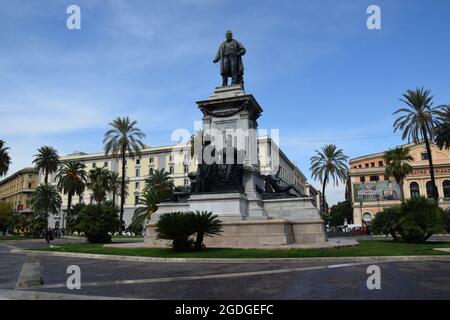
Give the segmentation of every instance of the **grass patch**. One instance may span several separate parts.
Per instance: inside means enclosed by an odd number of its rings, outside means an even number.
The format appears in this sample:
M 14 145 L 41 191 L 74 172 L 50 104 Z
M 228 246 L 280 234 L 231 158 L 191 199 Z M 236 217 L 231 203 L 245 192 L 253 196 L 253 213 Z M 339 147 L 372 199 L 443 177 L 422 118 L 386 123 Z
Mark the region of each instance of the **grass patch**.
M 338 248 L 314 249 L 244 249 L 212 248 L 199 251 L 178 253 L 169 248 L 165 249 L 161 248 L 106 248 L 99 244 L 67 244 L 61 245 L 57 248 L 43 248 L 37 250 L 46 251 L 118 255 L 152 257 L 175 258 L 272 258 L 333 257 L 383 256 L 401 256 L 424 255 L 448 255 L 443 252 L 433 251 L 433 248 L 450 248 L 450 243 L 446 242 L 430 242 L 423 244 L 415 244 L 397 243 L 392 241 L 372 240 L 362 240 L 358 246 Z
M 32 237 L 28 236 L 24 236 L 8 235 L 0 235 L 0 241 L 3 240 L 26 240 L 35 239 Z

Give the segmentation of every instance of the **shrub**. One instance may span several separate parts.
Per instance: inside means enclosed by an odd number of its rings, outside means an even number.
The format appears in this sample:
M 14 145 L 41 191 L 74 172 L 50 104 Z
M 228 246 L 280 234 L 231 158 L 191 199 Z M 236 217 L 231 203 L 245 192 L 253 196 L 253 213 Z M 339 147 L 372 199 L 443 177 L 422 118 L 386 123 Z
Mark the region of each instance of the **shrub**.
M 217 215 L 213 215 L 212 212 L 202 211 L 203 212 L 197 211 L 194 213 L 192 213 L 194 221 L 194 230 L 196 233 L 195 249 L 201 249 L 204 247 L 203 242 L 205 236 L 209 236 L 218 235 L 223 232 L 223 228 L 222 221 L 218 219 Z
M 81 211 L 86 205 L 81 203 L 79 204 L 75 204 L 68 212 L 66 218 L 66 229 L 71 233 L 75 232 L 79 232 L 79 215 Z
M 189 212 L 174 212 L 161 215 L 156 225 L 157 238 L 161 239 L 172 240 L 172 247 L 177 251 L 184 251 L 188 250 L 192 248 L 193 242 L 189 237 L 195 233 L 194 223 L 195 221 L 194 216 Z
M 156 225 L 156 230 L 158 238 L 163 239 L 172 240 L 172 247 L 178 251 L 185 251 L 193 248 L 197 249 L 201 249 L 204 247 L 203 242 L 205 236 L 211 236 L 220 234 L 222 231 L 222 221 L 218 220 L 216 215 L 214 215 L 210 212 L 202 211 L 204 212 L 197 211 L 195 212 L 174 212 L 161 215 Z M 196 233 L 196 240 L 189 238 Z
M 7 230 L 10 224 L 11 219 L 13 212 L 13 207 L 12 203 L 4 201 L 0 201 L 0 232 L 3 232 Z
M 78 218 L 79 222 L 77 226 L 77 229 L 84 233 L 88 241 L 92 243 L 106 243 L 111 241 L 111 234 L 119 229 L 119 225 L 118 212 L 118 208 L 111 203 L 104 203 L 100 204 L 86 205 L 80 212 Z
M 398 239 L 398 233 L 400 230 L 400 221 L 402 216 L 402 212 L 400 207 L 390 207 L 392 208 L 387 208 L 382 212 L 378 213 L 374 219 L 372 225 L 372 232 L 376 234 L 380 234 L 391 235 L 396 242 Z
M 450 208 L 447 208 L 443 213 L 443 225 L 444 229 L 446 232 L 450 232 Z
M 416 197 L 404 201 L 401 206 L 402 216 L 400 223 L 400 228 L 399 232 L 405 242 L 418 243 L 424 242 L 435 233 L 442 231 L 443 227 L 442 214 L 442 210 L 440 209 L 435 201 L 427 199 L 423 197 Z

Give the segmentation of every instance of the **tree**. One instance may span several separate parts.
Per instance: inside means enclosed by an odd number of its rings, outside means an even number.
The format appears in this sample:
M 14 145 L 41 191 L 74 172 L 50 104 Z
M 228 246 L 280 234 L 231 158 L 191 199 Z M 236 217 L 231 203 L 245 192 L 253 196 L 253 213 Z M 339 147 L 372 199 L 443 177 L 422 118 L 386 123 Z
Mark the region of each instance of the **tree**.
M 344 220 L 347 220 L 348 224 L 353 218 L 353 211 L 352 204 L 348 201 L 343 201 L 345 202 L 340 202 L 337 204 L 331 207 L 329 217 L 328 215 L 327 219 L 331 226 L 339 226 L 343 225 Z
M 44 172 L 45 176 L 45 184 L 48 184 L 48 178 L 49 174 L 56 172 L 58 168 L 59 162 L 59 156 L 57 150 L 52 147 L 48 146 L 44 146 L 36 150 L 39 152 L 34 157 L 33 163 L 35 164 L 35 168 Z
M 114 157 L 120 155 L 122 160 L 121 188 L 120 219 L 121 229 L 120 227 L 120 232 L 122 232 L 123 218 L 125 199 L 126 154 L 131 157 L 135 155 L 140 155 L 140 151 L 145 146 L 141 140 L 145 135 L 141 130 L 136 127 L 137 121 L 132 121 L 127 117 L 122 118 L 118 117 L 109 124 L 112 128 L 106 132 L 103 140 L 105 153 L 107 155 L 111 153 Z
M 11 163 L 11 159 L 7 150 L 9 150 L 9 148 L 5 146 L 5 141 L 4 141 L 0 139 L 0 177 L 7 174 L 7 172 Z
M 72 197 L 76 194 L 79 196 L 84 192 L 85 188 L 86 180 L 86 176 L 85 165 L 80 162 L 74 161 L 66 161 L 68 162 L 63 162 L 58 170 L 56 177 L 58 181 L 57 185 L 59 190 L 68 195 L 67 211 L 69 214 L 71 207 L 72 201 Z
M 430 91 L 423 88 L 418 88 L 414 91 L 410 90 L 403 94 L 403 98 L 399 100 L 406 104 L 406 106 L 397 110 L 394 114 L 403 114 L 398 118 L 396 119 L 393 126 L 395 131 L 401 130 L 403 139 L 408 138 L 409 143 L 411 140 L 417 144 L 425 142 L 427 153 L 430 173 L 433 190 L 433 198 L 437 201 L 439 197 L 438 191 L 436 186 L 433 162 L 430 141 L 434 136 L 436 108 L 432 108 L 433 102 L 432 103 L 433 98 Z
M 443 106 L 436 112 L 437 116 L 437 122 L 435 130 L 435 141 L 437 145 L 441 150 L 445 148 L 446 149 L 450 149 L 450 105 L 446 105 L 448 106 Z
M 12 203 L 0 200 L 0 232 L 5 232 L 8 228 L 10 226 L 11 220 L 13 213 L 13 205 Z
M 159 170 L 155 170 L 145 181 L 144 191 L 152 189 L 156 189 L 158 193 L 158 196 L 161 201 L 165 199 L 171 195 L 174 189 L 174 184 L 173 180 L 170 176 L 170 174 L 163 169 Z
M 190 138 L 190 143 L 189 141 L 190 149 L 190 155 L 191 159 L 198 159 L 199 157 L 199 153 L 203 152 L 202 151 L 203 137 L 203 131 L 201 130 L 197 130 Z
M 407 162 L 413 161 L 413 157 L 409 153 L 409 148 L 398 147 L 397 148 L 388 150 L 384 155 L 384 159 L 386 163 L 386 175 L 390 176 L 395 178 L 396 182 L 400 185 L 401 193 L 401 199 L 404 200 L 403 187 L 403 183 L 404 179 L 407 175 L 413 171 L 413 167 Z
M 157 189 L 153 188 L 154 189 L 145 189 L 138 202 L 139 207 L 135 209 L 135 210 L 130 227 L 130 229 L 136 230 L 142 229 L 145 221 L 149 221 L 152 215 L 157 209 L 157 204 L 161 203 L 160 195 Z
M 101 203 L 106 199 L 106 195 L 110 190 L 110 174 L 109 170 L 102 168 L 96 168 L 89 171 L 89 179 L 88 186 L 93 192 L 94 199 L 97 203 Z
M 112 202 L 115 206 L 116 202 L 116 197 L 119 192 L 120 192 L 121 184 L 121 179 L 118 173 L 114 172 L 110 172 L 109 175 L 109 190 L 112 194 Z
M 311 165 L 310 169 L 313 179 L 319 179 L 322 185 L 322 208 L 325 208 L 325 192 L 326 186 L 332 178 L 334 185 L 338 186 L 339 182 L 345 183 L 347 178 L 348 170 L 347 165 L 348 157 L 344 154 L 342 149 L 338 149 L 334 144 L 330 145 L 325 145 L 320 151 L 316 150 L 316 155 L 311 158 Z
M 160 170 L 155 170 L 145 181 L 145 185 L 142 196 L 139 200 L 138 205 L 140 205 L 135 211 L 132 221 L 132 226 L 136 231 L 139 226 L 143 226 L 145 220 L 150 220 L 152 213 L 156 212 L 158 204 L 170 197 L 174 190 L 174 186 L 173 179 L 168 175 L 170 174 L 162 169 Z
M 47 221 L 49 213 L 57 214 L 61 206 L 62 201 L 59 193 L 55 187 L 47 184 L 41 184 L 35 191 L 31 200 L 31 205 L 34 213 L 33 218 L 34 230 L 35 230 L 34 234 L 37 236 L 44 231 L 47 227 Z

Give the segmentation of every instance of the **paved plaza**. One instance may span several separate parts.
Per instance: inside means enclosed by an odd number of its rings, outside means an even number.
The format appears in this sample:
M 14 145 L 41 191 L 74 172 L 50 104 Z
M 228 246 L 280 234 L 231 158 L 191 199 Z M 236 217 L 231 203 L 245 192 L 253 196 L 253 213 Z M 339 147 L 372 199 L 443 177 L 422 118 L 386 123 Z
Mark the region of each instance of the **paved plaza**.
M 28 249 L 46 246 L 42 241 L 1 241 L 0 246 L 0 298 L 7 299 L 172 299 L 331 299 L 450 299 L 450 261 L 409 261 L 405 262 L 391 261 L 373 262 L 335 261 L 324 262 L 236 263 L 173 263 L 121 261 L 51 256 L 45 255 L 35 256 L 10 252 L 11 249 Z M 68 275 L 66 271 L 69 265 L 78 265 L 81 270 L 81 290 L 69 290 L 66 286 Z M 366 284 L 368 276 L 367 267 L 374 264 L 379 265 L 381 272 L 381 290 L 369 290 Z M 22 286 L 23 279 L 29 285 Z

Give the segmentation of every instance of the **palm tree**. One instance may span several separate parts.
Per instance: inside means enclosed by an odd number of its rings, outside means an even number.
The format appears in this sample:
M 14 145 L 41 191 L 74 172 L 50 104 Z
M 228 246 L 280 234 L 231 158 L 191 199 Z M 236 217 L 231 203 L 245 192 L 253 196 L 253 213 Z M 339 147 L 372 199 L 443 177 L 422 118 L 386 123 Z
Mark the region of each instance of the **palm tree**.
M 145 134 L 141 130 L 136 127 L 137 121 L 132 121 L 127 117 L 122 118 L 118 117 L 109 124 L 113 128 L 106 132 L 103 140 L 105 153 L 107 156 L 110 152 L 114 156 L 120 155 L 122 160 L 121 188 L 120 221 L 120 234 L 123 229 L 123 218 L 125 198 L 126 152 L 131 158 L 135 155 L 140 155 L 140 151 L 145 145 L 140 139 L 144 138 Z
M 407 175 L 413 171 L 412 166 L 407 162 L 413 161 L 413 157 L 409 153 L 409 148 L 398 147 L 397 148 L 388 150 L 384 155 L 384 159 L 386 163 L 386 174 L 391 177 L 394 177 L 396 181 L 400 186 L 401 192 L 401 196 L 402 200 L 404 199 L 403 188 L 403 183 L 404 179 Z
M 175 187 L 173 181 L 168 172 L 163 169 L 159 170 L 155 170 L 145 181 L 145 185 L 142 196 L 139 200 L 138 205 L 140 205 L 135 211 L 132 221 L 132 225 L 135 227 L 142 226 L 145 220 L 150 220 L 153 213 L 156 212 L 158 204 L 166 199 L 172 194 Z
M 190 143 L 189 141 L 190 149 L 190 155 L 191 159 L 198 159 L 200 151 L 201 153 L 202 151 L 203 137 L 203 131 L 201 130 L 197 130 L 190 138 Z
M 120 192 L 121 184 L 121 179 L 118 173 L 116 172 L 110 172 L 109 175 L 109 190 L 112 194 L 112 202 L 114 206 L 116 202 L 116 195 Z
M 311 165 L 310 169 L 313 179 L 319 179 L 322 184 L 322 208 L 325 209 L 325 190 L 326 186 L 332 178 L 334 184 L 337 186 L 339 182 L 345 183 L 346 179 L 347 179 L 348 169 L 347 165 L 348 157 L 344 154 L 342 149 L 337 149 L 336 145 L 330 144 L 332 145 L 326 145 L 320 149 L 321 151 L 316 150 L 316 155 L 311 158 Z
M 7 150 L 9 150 L 9 148 L 5 146 L 5 141 L 4 141 L 0 139 L 0 177 L 6 174 L 9 169 L 9 167 L 11 163 L 11 159 Z
M 100 203 L 104 201 L 106 197 L 106 193 L 110 191 L 110 171 L 106 169 L 102 168 L 96 168 L 89 171 L 89 180 L 88 187 L 93 191 L 94 199 L 96 203 Z
M 45 177 L 45 184 L 48 184 L 48 178 L 49 174 L 56 172 L 58 168 L 59 162 L 59 156 L 57 150 L 52 147 L 48 146 L 44 146 L 36 150 L 39 152 L 34 157 L 33 163 L 35 164 L 36 169 L 44 171 Z
M 36 213 L 41 213 L 48 216 L 48 213 L 57 214 L 61 206 L 62 202 L 61 196 L 58 191 L 55 187 L 47 184 L 42 184 L 37 187 L 35 191 L 31 200 L 32 209 Z
M 139 207 L 136 208 L 131 222 L 130 229 L 138 230 L 139 228 L 143 226 L 145 221 L 149 221 L 152 215 L 157 209 L 157 204 L 161 202 L 159 191 L 155 189 L 149 189 L 144 191 L 140 198 L 138 203 Z
M 397 119 L 396 119 L 393 126 L 395 131 L 400 130 L 402 131 L 402 138 L 404 139 L 408 138 L 409 143 L 411 140 L 417 144 L 425 142 L 428 157 L 429 167 L 433 189 L 433 198 L 437 201 L 439 197 L 435 181 L 435 177 L 430 143 L 430 139 L 433 139 L 434 135 L 435 120 L 436 108 L 432 108 L 433 102 L 432 103 L 433 97 L 430 91 L 423 88 L 418 88 L 414 91 L 410 90 L 403 94 L 403 98 L 399 100 L 406 104 L 406 106 L 397 110 L 394 114 L 403 114 Z
M 446 149 L 450 149 L 450 105 L 442 106 L 441 109 L 436 112 L 437 116 L 437 122 L 435 130 L 435 141 L 438 146 L 441 150 L 445 148 Z
M 159 170 L 155 170 L 145 181 L 144 192 L 153 189 L 157 189 L 159 196 L 162 200 L 170 196 L 174 189 L 174 184 L 173 180 L 168 172 L 163 169 Z
M 67 212 L 71 210 L 72 198 L 76 193 L 79 196 L 84 192 L 86 183 L 86 176 L 85 165 L 80 162 L 74 161 L 66 161 L 68 162 L 63 162 L 57 172 L 56 177 L 58 181 L 58 189 L 65 194 L 68 194 Z

